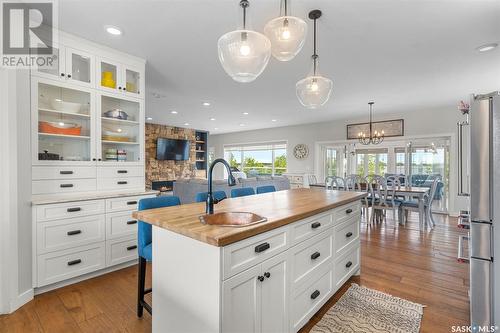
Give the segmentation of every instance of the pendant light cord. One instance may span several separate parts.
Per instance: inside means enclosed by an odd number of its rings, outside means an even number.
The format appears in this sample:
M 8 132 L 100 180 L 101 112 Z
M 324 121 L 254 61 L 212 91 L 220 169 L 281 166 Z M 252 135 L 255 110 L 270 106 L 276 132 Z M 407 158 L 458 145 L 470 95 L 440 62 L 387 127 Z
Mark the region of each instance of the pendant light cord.
M 246 30 L 246 10 L 248 6 L 249 8 L 249 4 L 248 0 L 241 0 L 240 3 L 240 5 L 243 9 L 243 30 Z
M 316 75 L 317 65 L 317 57 L 318 59 L 317 51 L 316 38 L 317 30 L 317 26 L 316 22 L 317 20 L 315 17 L 314 21 L 313 36 L 314 34 L 313 41 L 313 46 L 314 50 L 313 55 L 313 69 L 314 75 Z
M 287 4 L 287 0 L 284 0 L 284 9 L 285 15 L 283 16 L 287 16 L 288 14 Z

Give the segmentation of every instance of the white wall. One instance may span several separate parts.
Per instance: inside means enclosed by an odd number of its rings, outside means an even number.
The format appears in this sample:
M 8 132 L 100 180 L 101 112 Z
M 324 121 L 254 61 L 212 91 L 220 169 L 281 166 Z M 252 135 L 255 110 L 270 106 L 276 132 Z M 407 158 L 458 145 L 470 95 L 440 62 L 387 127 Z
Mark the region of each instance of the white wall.
M 314 165 L 315 161 L 314 150 L 316 142 L 346 140 L 346 125 L 350 123 L 366 122 L 367 117 L 340 120 L 329 122 L 308 124 L 232 133 L 208 136 L 209 146 L 214 147 L 216 157 L 223 157 L 223 145 L 228 144 L 282 140 L 288 140 L 287 152 L 288 172 L 299 172 L 314 173 Z M 448 108 L 442 108 L 422 110 L 403 114 L 375 114 L 376 120 L 405 119 L 405 135 L 410 137 L 426 135 L 432 135 L 441 136 L 447 134 L 452 134 L 450 156 L 451 161 L 450 170 L 450 212 L 455 213 L 464 206 L 465 202 L 455 195 L 457 183 L 456 170 L 457 166 L 456 155 L 456 123 L 464 118 L 454 107 Z M 295 145 L 301 143 L 308 144 L 310 154 L 306 160 L 297 160 L 293 155 L 292 150 Z M 220 179 L 223 174 L 221 168 L 217 167 L 215 176 Z M 319 110 L 314 111 L 304 110 L 304 112 L 327 112 Z

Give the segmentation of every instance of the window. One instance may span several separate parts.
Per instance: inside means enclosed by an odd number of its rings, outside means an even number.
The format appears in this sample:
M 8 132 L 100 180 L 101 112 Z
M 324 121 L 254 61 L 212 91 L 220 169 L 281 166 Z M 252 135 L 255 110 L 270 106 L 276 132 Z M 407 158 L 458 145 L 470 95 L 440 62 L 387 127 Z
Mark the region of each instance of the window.
M 252 144 L 246 145 L 232 145 L 224 146 L 224 156 L 231 166 L 246 173 L 248 177 L 252 177 L 264 175 L 280 175 L 286 172 L 287 168 L 286 147 L 286 142 L 277 142 L 275 143 Z
M 356 174 L 357 174 L 363 177 L 370 175 L 383 175 L 387 172 L 387 168 L 388 150 L 385 148 L 381 149 L 356 149 Z
M 325 167 L 325 176 L 338 176 L 338 154 L 337 149 L 333 148 L 326 148 Z
M 399 174 L 406 174 L 406 170 L 405 166 L 406 162 L 406 149 L 404 148 L 396 148 L 394 149 L 395 155 L 395 166 L 394 173 Z

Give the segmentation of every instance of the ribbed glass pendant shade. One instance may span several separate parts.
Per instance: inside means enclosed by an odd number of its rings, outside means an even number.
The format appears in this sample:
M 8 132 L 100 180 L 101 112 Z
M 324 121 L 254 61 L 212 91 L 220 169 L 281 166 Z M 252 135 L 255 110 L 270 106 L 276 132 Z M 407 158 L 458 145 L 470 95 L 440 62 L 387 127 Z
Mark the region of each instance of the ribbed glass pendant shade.
M 224 34 L 218 41 L 218 51 L 219 59 L 225 72 L 237 82 L 250 82 L 255 80 L 265 69 L 269 61 L 271 54 L 271 42 L 265 35 L 251 30 L 237 30 Z
M 307 31 L 307 25 L 303 19 L 291 16 L 282 16 L 269 21 L 264 28 L 265 35 L 270 39 L 272 46 L 272 54 L 278 61 L 288 61 L 294 58 L 301 50 L 304 44 Z
M 296 90 L 297 96 L 301 104 L 307 108 L 311 109 L 315 109 L 320 107 L 324 105 L 329 99 L 333 89 L 333 82 L 329 79 L 319 75 L 312 75 L 314 76 L 309 76 L 301 80 L 296 83 Z

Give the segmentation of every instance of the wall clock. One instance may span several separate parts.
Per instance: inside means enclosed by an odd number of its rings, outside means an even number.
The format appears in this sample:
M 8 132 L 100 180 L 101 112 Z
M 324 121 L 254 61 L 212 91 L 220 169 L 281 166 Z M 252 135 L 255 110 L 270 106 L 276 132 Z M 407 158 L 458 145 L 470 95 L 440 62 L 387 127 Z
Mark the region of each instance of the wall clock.
M 307 145 L 303 144 L 298 144 L 294 147 L 293 152 L 295 158 L 300 159 L 305 159 L 308 155 L 309 151 Z

